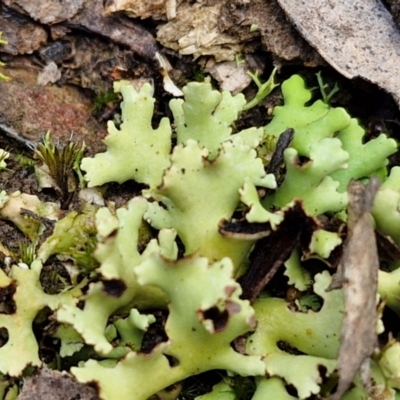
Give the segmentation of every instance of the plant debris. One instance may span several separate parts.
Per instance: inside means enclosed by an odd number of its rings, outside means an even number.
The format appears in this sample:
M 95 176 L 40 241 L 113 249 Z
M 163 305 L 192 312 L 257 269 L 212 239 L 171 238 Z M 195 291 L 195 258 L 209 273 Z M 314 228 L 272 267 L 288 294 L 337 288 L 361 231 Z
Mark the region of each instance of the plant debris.
M 371 178 L 367 186 L 358 181 L 350 182 L 348 190 L 349 199 L 348 210 L 348 233 L 341 261 L 336 274 L 329 288 L 334 289 L 343 286 L 344 298 L 344 318 L 341 333 L 341 342 L 338 357 L 338 368 L 340 376 L 337 390 L 330 400 L 340 400 L 350 385 L 356 373 L 361 369 L 361 378 L 367 389 L 371 392 L 370 371 L 370 358 L 377 345 L 377 308 L 376 299 L 379 262 L 375 235 L 369 213 L 372 209 L 375 196 L 381 184 L 377 178 Z

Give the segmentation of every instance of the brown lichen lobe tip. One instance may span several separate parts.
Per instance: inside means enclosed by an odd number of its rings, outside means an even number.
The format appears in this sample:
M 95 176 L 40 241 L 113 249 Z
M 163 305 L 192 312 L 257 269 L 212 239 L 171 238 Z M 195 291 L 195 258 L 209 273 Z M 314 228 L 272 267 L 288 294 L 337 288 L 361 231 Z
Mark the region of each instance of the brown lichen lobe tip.
M 336 274 L 328 290 L 342 287 L 344 296 L 344 315 L 341 334 L 341 340 L 338 357 L 339 383 L 336 391 L 328 400 L 339 400 L 350 386 L 356 373 L 360 371 L 362 381 L 367 390 L 371 391 L 370 376 L 370 357 L 374 351 L 377 343 L 377 335 L 376 331 L 377 317 L 376 304 L 377 282 L 379 263 L 375 234 L 369 214 L 373 206 L 375 197 L 380 185 L 379 179 L 372 177 L 365 187 L 360 181 L 351 181 L 348 188 L 348 235 L 344 247 L 343 255 Z

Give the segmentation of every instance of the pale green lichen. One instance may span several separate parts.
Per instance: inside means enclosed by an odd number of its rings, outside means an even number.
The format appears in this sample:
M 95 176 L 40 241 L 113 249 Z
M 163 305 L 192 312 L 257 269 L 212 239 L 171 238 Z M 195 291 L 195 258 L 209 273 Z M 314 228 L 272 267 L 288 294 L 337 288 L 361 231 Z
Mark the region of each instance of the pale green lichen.
M 100 383 L 102 394 L 114 393 L 116 386 L 123 387 L 128 380 L 133 386 L 118 391 L 121 398 L 147 399 L 150 395 L 188 376 L 212 369 L 224 369 L 244 375 L 263 375 L 264 367 L 260 357 L 243 355 L 233 350 L 230 344 L 232 340 L 251 329 L 255 323 L 253 311 L 248 301 L 239 300 L 240 286 L 232 279 L 233 266 L 230 260 L 226 258 L 210 266 L 206 258 L 192 257 L 178 261 L 169 261 L 153 253 L 135 269 L 140 284 L 157 286 L 165 291 L 169 299 L 169 314 L 165 328 L 169 340 L 146 356 L 130 352 L 112 371 L 92 361 L 87 363 L 83 368 L 74 368 L 73 373 L 82 381 L 97 379 Z M 218 313 L 225 314 L 226 326 L 215 326 L 207 312 L 213 309 Z M 143 369 L 157 371 L 157 379 L 149 381 L 143 374 Z M 170 366 L 165 355 L 174 357 L 176 365 Z M 180 286 L 176 287 L 178 281 Z
M 212 90 L 210 83 L 191 83 L 183 89 L 184 99 L 174 99 L 170 102 L 170 106 L 173 113 L 176 126 L 177 139 L 179 144 L 186 144 L 187 140 L 195 140 L 201 148 L 206 147 L 211 158 L 214 158 L 219 150 L 221 143 L 230 138 L 232 131 L 232 124 L 237 118 L 239 113 L 243 108 L 246 102 L 245 97 L 241 94 L 232 97 L 230 93 L 226 91 L 222 93 L 216 90 Z M 204 135 L 204 132 L 212 132 L 214 134 Z M 199 119 L 199 114 L 204 117 Z
M 382 168 L 388 164 L 388 156 L 396 152 L 397 144 L 393 139 L 389 139 L 383 134 L 376 138 L 364 143 L 363 139 L 365 132 L 356 120 L 351 118 L 343 108 L 332 108 L 327 104 L 319 100 L 308 106 L 304 105 L 311 100 L 311 92 L 305 88 L 303 79 L 298 76 L 293 76 L 282 84 L 282 91 L 285 102 L 283 106 L 275 107 L 273 120 L 265 128 L 265 134 L 278 136 L 289 127 L 295 129 L 295 135 L 290 147 L 285 152 L 285 161 L 287 172 L 283 183 L 273 196 L 268 197 L 264 202 L 265 206 L 277 205 L 282 207 L 294 198 L 301 198 L 305 203 L 306 210 L 315 215 L 327 212 L 337 212 L 344 209 L 347 203 L 346 188 L 351 179 L 357 179 L 377 174 L 382 175 Z M 301 161 L 300 156 L 306 158 Z
M 383 234 L 388 235 L 400 246 L 400 171 L 400 167 L 397 166 L 392 168 L 389 176 L 382 184 L 380 189 L 377 194 L 372 214 L 375 219 L 377 228 Z
M 311 146 L 309 155 L 310 159 L 303 163 L 300 161 L 298 151 L 294 148 L 286 148 L 284 156 L 287 170 L 285 179 L 282 184 L 274 194 L 265 199 L 264 204 L 266 206 L 276 205 L 282 207 L 294 199 L 299 197 L 303 200 L 306 211 L 312 214 L 317 215 L 327 212 L 337 212 L 344 209 L 347 203 L 347 194 L 338 192 L 339 183 L 329 176 L 333 172 L 346 167 L 348 159 L 348 153 L 342 149 L 340 141 L 336 139 L 325 138 L 316 142 Z
M 94 222 L 94 216 L 96 208 L 92 207 L 79 214 L 74 211 L 70 213 L 65 217 L 57 222 L 52 234 L 44 242 L 40 247 L 36 256 L 44 262 L 53 254 L 63 255 L 74 259 L 80 267 L 90 270 L 94 269 L 98 265 L 94 259 L 92 254 L 95 248 L 97 242 L 96 235 L 96 230 Z
M 0 171 L 6 169 L 7 167 L 6 160 L 9 156 L 10 155 L 9 152 L 5 151 L 5 150 L 0 148 Z
M 204 337 L 185 330 L 186 323 L 198 330 L 201 323 L 194 313 L 185 321 L 185 316 L 196 297 L 196 290 L 190 282 L 197 282 L 199 286 L 209 288 L 201 296 L 205 302 L 213 287 L 197 278 L 187 279 L 179 266 L 184 265 L 201 271 L 200 260 L 219 263 L 226 257 L 233 261 L 236 268 L 245 262 L 251 243 L 222 237 L 218 231 L 219 221 L 229 219 L 241 201 L 249 208 L 246 217 L 249 221 L 268 221 L 278 226 L 283 214 L 267 211 L 270 206 L 283 208 L 295 198 L 301 198 L 310 214 L 343 211 L 347 204 L 346 186 L 353 174 L 360 178 L 382 169 L 387 163 L 387 157 L 396 150 L 396 142 L 383 136 L 367 143 L 362 143 L 363 129 L 342 109 L 333 109 L 320 100 L 309 106 L 305 106 L 312 96 L 299 77 L 293 77 L 283 84 L 284 106 L 275 108 L 273 121 L 265 129 L 265 133 L 279 135 L 288 127 L 295 128 L 295 137 L 290 148 L 285 150 L 286 176 L 280 187 L 261 204 L 256 194 L 255 187 L 275 188 L 273 179 L 265 174 L 262 161 L 254 150 L 261 144 L 263 137 L 256 129 L 232 134 L 230 126 L 237 116 L 244 102 L 242 97 L 212 91 L 208 84 L 190 84 L 184 89 L 185 99 L 171 101 L 176 124 L 178 142 L 169 158 L 169 166 L 162 171 L 161 184 L 145 192 L 145 196 L 151 200 L 143 214 L 147 221 L 162 232 L 166 228 L 175 230 L 182 241 L 188 258 L 177 261 L 175 252 L 169 260 L 159 258 L 160 248 L 142 255 L 143 259 L 136 268 L 139 285 L 160 285 L 169 298 L 170 315 L 167 320 L 166 333 L 171 341 L 153 351 L 148 359 L 159 372 L 160 386 L 151 385 L 153 390 L 158 390 L 186 376 L 211 368 L 222 368 L 209 362 L 204 365 L 204 355 L 212 350 L 214 362 L 218 365 L 220 357 L 216 348 L 217 336 Z M 295 386 L 301 399 L 320 392 L 321 379 L 318 365 L 324 365 L 330 374 L 336 366 L 336 355 L 339 343 L 342 301 L 340 292 L 325 294 L 321 287 L 328 287 L 329 275 L 325 273 L 317 282 L 313 290 L 324 298 L 323 309 L 312 314 L 290 312 L 284 300 L 267 299 L 256 302 L 255 307 L 258 323 L 257 331 L 248 341 L 248 351 L 255 355 L 269 356 L 264 360 L 267 374 L 279 376 Z M 331 251 L 342 242 L 335 233 L 320 230 L 315 233 L 310 251 L 322 258 L 328 257 Z M 308 289 L 312 281 L 294 253 L 286 265 L 286 272 L 291 282 L 300 290 Z M 85 382 L 97 376 L 104 386 L 103 393 L 113 393 L 113 386 L 105 382 L 101 367 L 90 360 L 83 370 L 75 369 L 75 375 Z M 117 378 L 124 370 L 125 378 L 135 382 L 139 377 L 132 363 L 144 364 L 139 355 L 131 354 L 117 364 L 113 372 Z M 284 341 L 304 352 L 305 356 L 292 356 L 277 348 L 276 341 Z M 167 373 L 169 366 L 163 361 L 164 353 L 177 359 L 177 365 Z M 229 370 L 239 367 L 234 360 L 239 355 L 229 350 L 230 367 L 221 367 Z M 255 344 L 255 337 L 262 337 L 270 343 L 267 350 L 261 344 Z M 358 160 L 350 143 L 362 150 L 362 162 Z M 134 398 L 151 395 L 143 385 Z M 213 334 L 212 320 L 201 328 Z M 204 275 L 209 280 L 213 269 L 205 268 Z M 178 292 L 172 282 L 181 282 Z M 149 274 L 156 280 L 142 279 Z M 299 156 L 309 158 L 304 162 L 299 161 Z M 287 368 L 288 362 L 294 367 L 293 371 Z M 223 303 L 216 308 L 224 311 Z M 215 275 L 213 281 L 222 283 Z M 103 261 L 101 271 L 108 264 Z M 211 301 L 207 307 L 217 306 Z M 287 325 L 295 326 L 288 332 Z M 245 375 L 250 372 L 235 370 Z M 367 157 L 373 161 L 367 166 Z M 332 322 L 336 328 L 332 334 Z M 180 278 L 172 276 L 183 273 Z M 222 341 L 217 348 L 223 348 Z M 181 298 L 187 301 L 179 303 Z
M 84 339 L 86 343 L 94 346 L 96 351 L 103 354 L 107 354 L 113 349 L 105 335 L 105 331 L 109 317 L 119 309 L 135 306 L 141 308 L 152 306 L 156 307 L 165 306 L 166 299 L 162 292 L 154 288 L 140 286 L 133 272 L 133 268 L 141 263 L 142 257 L 135 245 L 138 240 L 138 233 L 147 204 L 145 199 L 139 197 L 131 200 L 128 207 L 119 209 L 117 213 L 119 228 L 118 233 L 101 238 L 95 252 L 96 259 L 102 264 L 97 271 L 104 280 L 90 284 L 88 292 L 84 298 L 85 304 L 83 309 L 78 309 L 67 305 L 58 311 L 57 316 L 59 321 L 73 325 L 75 329 Z M 105 288 L 108 281 L 117 280 L 123 282 L 120 292 L 115 296 L 108 294 Z M 108 209 L 104 208 L 102 213 L 109 213 Z M 115 221 L 110 218 L 111 224 Z
M 0 326 L 6 329 L 8 334 L 8 340 L 0 349 L 0 372 L 14 377 L 20 376 L 24 370 L 28 365 L 35 366 L 39 366 L 42 364 L 38 353 L 39 347 L 35 336 L 32 330 L 32 323 L 39 312 L 46 307 L 56 311 L 62 305 L 68 305 L 75 306 L 78 297 L 81 293 L 78 287 L 57 295 L 49 295 L 44 293 L 39 279 L 42 266 L 41 261 L 36 261 L 32 264 L 30 269 L 23 269 L 15 265 L 12 267 L 8 276 L 2 271 L 0 271 L 0 288 L 4 291 L 6 290 L 13 294 L 12 298 L 15 305 L 15 311 L 0 314 Z
M 323 229 L 319 229 L 313 234 L 310 245 L 310 253 L 322 259 L 328 258 L 332 251 L 338 246 L 342 243 L 342 239 L 334 232 L 330 232 Z
M 292 253 L 290 257 L 284 264 L 286 269 L 284 274 L 288 277 L 288 284 L 293 285 L 297 289 L 301 291 L 305 291 L 311 285 L 312 281 L 310 275 L 307 270 L 306 270 L 301 266 L 299 250 L 295 249 Z
M 220 220 L 229 219 L 239 204 L 240 189 L 244 187 L 245 182 L 253 187 L 257 186 L 273 188 L 276 184 L 273 175 L 266 175 L 261 161 L 257 158 L 255 150 L 245 144 L 228 142 L 222 144 L 220 152 L 216 158 L 211 161 L 207 160 L 207 151 L 201 149 L 195 141 L 189 140 L 186 146 L 177 145 L 171 157 L 171 166 L 164 174 L 163 183 L 152 196 L 160 201 L 151 203 L 145 215 L 152 225 L 158 229 L 165 228 L 174 228 L 183 242 L 187 254 L 191 254 L 196 251 L 212 260 L 218 260 L 228 255 L 238 267 L 252 244 L 247 241 L 234 240 L 221 236 L 218 229 Z M 221 196 L 226 200 L 221 202 Z
M 270 398 L 286 400 L 329 395 L 335 383 L 334 375 L 343 311 L 342 291 L 326 292 L 332 276 L 326 271 L 315 275 L 302 261 L 306 256 L 325 260 L 342 241 L 338 234 L 316 227 L 306 252 L 299 244 L 285 263 L 284 276 L 300 297 L 290 301 L 264 294 L 252 305 L 241 297 L 242 290 L 235 278 L 249 264 L 249 253 L 256 240 L 221 235 L 221 221 L 239 217 L 253 223 L 269 223 L 273 230 L 278 229 L 294 199 L 302 200 L 305 210 L 311 215 L 345 213 L 347 202 L 346 187 L 351 178 L 364 178 L 377 173 L 384 181 L 377 197 L 373 213 L 378 230 L 400 243 L 400 217 L 398 206 L 400 199 L 399 168 L 393 168 L 387 179 L 388 156 L 396 151 L 396 142 L 383 135 L 366 142 L 362 127 L 341 108 L 333 108 L 325 101 L 310 102 L 312 94 L 298 75 L 282 83 L 283 105 L 274 109 L 272 121 L 265 127 L 235 131 L 234 124 L 246 107 L 245 96 L 214 91 L 209 83 L 190 83 L 183 89 L 184 99 L 173 99 L 170 104 L 174 125 L 164 117 L 156 130 L 152 124 L 154 101 L 151 85 L 145 84 L 138 92 L 127 82 L 117 82 L 114 89 L 122 95 L 122 124 L 118 127 L 110 121 L 106 152 L 82 160 L 81 167 L 89 186 L 134 180 L 147 186 L 141 193 L 116 210 L 111 202 L 102 207 L 85 207 L 85 211 L 72 211 L 59 220 L 55 208 L 27 195 L 0 192 L 0 217 L 8 219 L 28 237 L 37 241 L 43 229 L 39 219 L 27 220 L 21 215 L 21 207 L 55 222 L 53 232 L 38 246 L 29 270 L 12 265 L 9 273 L 0 271 L 0 290 L 9 288 L 17 310 L 13 313 L 0 315 L 0 326 L 8 330 L 9 340 L 0 350 L 0 373 L 19 377 L 27 366 L 40 366 L 39 347 L 32 330 L 32 321 L 41 309 L 49 306 L 58 325 L 51 336 L 61 344 L 60 358 L 71 357 L 77 362 L 71 371 L 80 382 L 97 382 L 102 399 L 145 400 L 171 385 L 202 372 L 216 369 L 247 377 L 255 377 L 256 387 L 252 400 Z M 57 295 L 45 294 L 39 280 L 42 264 L 53 257 L 68 261 L 85 276 Z M 398 342 L 394 339 L 374 359 L 375 388 L 392 400 L 399 385 Z M 284 152 L 285 172 L 280 184 L 264 169 L 279 137 L 287 128 L 294 128 L 294 140 Z M 391 272 L 380 272 L 378 291 L 389 307 L 400 313 L 399 265 L 393 265 Z M 147 331 L 155 319 L 152 310 L 162 310 L 166 316 L 165 329 L 166 339 L 144 354 L 141 347 Z M 239 399 L 228 380 L 216 385 L 203 399 Z M 366 397 L 362 386 L 357 379 L 354 388 L 346 395 L 348 400 Z M 246 353 L 231 344 L 242 335 L 247 335 Z M 287 392 L 287 383 L 295 387 L 297 398 Z
M 10 221 L 15 224 L 18 229 L 22 232 L 31 240 L 37 240 L 40 235 L 43 231 L 44 227 L 40 220 L 41 217 L 51 220 L 57 220 L 58 204 L 48 202 L 44 203 L 37 196 L 24 193 L 18 191 L 8 195 L 4 190 L 0 194 L 0 217 Z M 25 210 L 34 214 L 31 216 L 23 211 Z M 40 218 L 33 217 L 36 213 Z
M 169 164 L 169 155 L 171 148 L 171 128 L 166 118 L 162 119 L 158 128 L 153 130 L 151 123 L 154 105 L 153 90 L 151 84 L 144 84 L 138 93 L 128 82 L 115 82 L 115 91 L 123 94 L 124 100 L 121 105 L 122 115 L 122 123 L 118 129 L 112 121 L 108 122 L 109 135 L 104 141 L 107 146 L 107 151 L 96 155 L 95 158 L 83 158 L 81 165 L 82 170 L 86 171 L 86 178 L 90 187 L 113 181 L 121 183 L 131 179 L 155 187 L 161 183 L 162 173 Z M 151 154 L 151 160 L 148 159 Z
M 331 280 L 330 275 L 326 272 L 315 277 L 314 292 L 324 299 L 322 308 L 317 312 L 306 313 L 290 311 L 285 300 L 276 298 L 267 298 L 258 300 L 254 305 L 258 322 L 258 326 L 256 332 L 248 338 L 246 351 L 250 354 L 263 354 L 267 373 L 271 376 L 281 376 L 286 382 L 295 386 L 301 398 L 306 398 L 312 394 L 319 393 L 321 380 L 318 366 L 322 365 L 327 369 L 328 373 L 332 373 L 336 365 L 336 356 L 339 345 L 342 309 L 343 305 L 342 293 L 338 291 L 325 292 Z M 293 355 L 279 348 L 278 343 L 285 343 L 289 348 L 293 348 L 305 355 Z
M 121 345 L 128 345 L 132 349 L 138 351 L 140 350 L 144 334 L 147 330 L 149 326 L 156 321 L 154 315 L 146 315 L 140 314 L 137 309 L 131 309 L 129 316 L 125 318 L 118 319 L 114 324 L 121 338 Z
M 196 397 L 196 400 L 237 400 L 237 397 L 234 391 L 227 383 L 222 381 L 223 382 L 220 382 L 214 386 L 212 391 L 204 395 Z
M 69 325 L 60 324 L 57 328 L 56 332 L 53 335 L 53 337 L 60 340 L 61 345 L 59 353 L 61 357 L 66 357 L 71 356 L 83 348 L 85 344 L 81 336 Z

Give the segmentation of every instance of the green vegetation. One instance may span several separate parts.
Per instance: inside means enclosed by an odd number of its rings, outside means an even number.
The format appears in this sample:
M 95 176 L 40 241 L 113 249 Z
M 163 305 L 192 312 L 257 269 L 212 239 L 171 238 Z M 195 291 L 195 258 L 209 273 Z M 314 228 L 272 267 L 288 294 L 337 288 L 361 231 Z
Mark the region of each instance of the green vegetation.
M 8 219 L 29 238 L 38 242 L 33 254 L 21 250 L 27 270 L 12 261 L 9 273 L 0 269 L 0 290 L 11 294 L 17 310 L 8 314 L 0 314 L 0 326 L 6 328 L 9 339 L 0 349 L 0 372 L 8 377 L 21 377 L 28 366 L 40 366 L 39 345 L 31 327 L 37 315 L 45 307 L 50 309 L 53 328 L 49 336 L 60 344 L 60 360 L 69 359 L 71 373 L 81 382 L 97 382 L 102 400 L 145 400 L 158 393 L 161 398 L 175 398 L 179 395 L 179 383 L 205 371 L 219 370 L 223 379 L 199 399 L 301 399 L 329 395 L 338 380 L 335 374 L 343 313 L 342 291 L 326 291 L 332 279 L 330 270 L 309 270 L 303 259 L 312 256 L 326 261 L 343 240 L 339 232 L 325 230 L 318 221 L 306 247 L 297 246 L 282 267 L 290 288 L 295 289 L 294 298 L 276 297 L 273 292 L 263 293 L 253 304 L 242 298 L 242 288 L 237 278 L 250 264 L 249 255 L 258 238 L 254 236 L 221 234 L 221 222 L 227 221 L 266 225 L 278 231 L 290 212 L 301 206 L 309 216 L 346 217 L 347 196 L 346 189 L 351 179 L 365 179 L 376 174 L 383 182 L 372 214 L 378 229 L 400 245 L 399 167 L 388 170 L 388 157 L 397 151 L 397 143 L 384 134 L 365 142 L 363 127 L 342 108 L 333 108 L 328 104 L 333 91 L 314 102 L 300 75 L 293 76 L 282 84 L 283 105 L 275 108 L 270 125 L 236 131 L 232 128 L 241 113 L 258 103 L 274 86 L 274 72 L 266 84 L 262 84 L 253 76 L 260 91 L 255 100 L 247 104 L 243 95 L 213 90 L 209 83 L 190 82 L 183 90 L 184 98 L 170 100 L 174 125 L 165 117 L 155 129 L 152 125 L 154 100 L 152 87 L 145 83 L 138 92 L 126 81 L 115 82 L 115 91 L 122 94 L 122 124 L 118 127 L 109 121 L 106 152 L 82 159 L 83 147 L 68 143 L 61 149 L 51 143 L 48 136 L 35 152 L 46 166 L 60 199 L 59 204 L 41 202 L 36 196 L 0 192 L 0 217 Z M 67 208 L 71 194 L 79 190 L 75 171 L 81 167 L 89 188 L 135 180 L 145 188 L 123 206 L 85 204 L 61 217 L 60 209 Z M 400 343 L 393 337 L 373 358 L 374 389 L 386 399 L 394 399 L 400 387 Z M 54 257 L 69 264 L 70 282 L 60 293 L 46 294 L 40 280 L 41 270 Z M 393 263 L 390 272 L 380 272 L 378 292 L 388 307 L 400 314 L 399 264 Z M 294 138 L 283 152 L 285 171 L 280 182 L 265 168 L 281 134 L 289 128 L 295 129 Z M 161 330 L 166 337 L 143 351 L 146 336 L 155 322 L 154 309 L 167 315 Z M 346 400 L 366 399 L 366 393 L 357 379 Z M 21 218 L 21 208 L 27 209 L 43 218 Z M 48 219 L 54 223 L 51 233 L 42 238 Z M 178 388 L 170 397 L 163 390 L 175 384 Z M 320 83 L 324 95 L 326 86 Z

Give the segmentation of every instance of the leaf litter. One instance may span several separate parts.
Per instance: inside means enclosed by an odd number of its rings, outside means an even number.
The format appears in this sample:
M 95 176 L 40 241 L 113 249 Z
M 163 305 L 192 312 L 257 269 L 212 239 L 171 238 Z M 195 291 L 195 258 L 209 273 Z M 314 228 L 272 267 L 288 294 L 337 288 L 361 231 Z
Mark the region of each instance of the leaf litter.
M 335 289 L 343 286 L 344 298 L 344 318 L 341 333 L 341 341 L 338 358 L 339 381 L 337 390 L 330 400 L 339 400 L 349 387 L 356 373 L 360 370 L 362 381 L 366 388 L 370 390 L 370 357 L 373 353 L 377 345 L 377 304 L 376 299 L 379 262 L 375 233 L 369 213 L 373 206 L 374 199 L 380 185 L 379 179 L 373 177 L 365 187 L 360 181 L 353 181 L 349 184 L 348 191 L 349 200 L 348 209 L 348 235 L 345 243 L 343 255 L 336 274 L 329 289 Z

